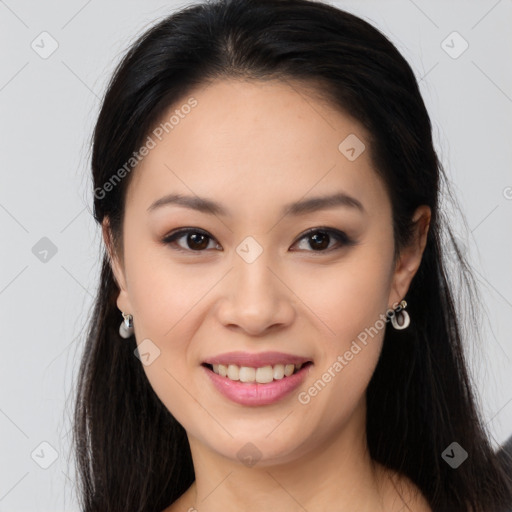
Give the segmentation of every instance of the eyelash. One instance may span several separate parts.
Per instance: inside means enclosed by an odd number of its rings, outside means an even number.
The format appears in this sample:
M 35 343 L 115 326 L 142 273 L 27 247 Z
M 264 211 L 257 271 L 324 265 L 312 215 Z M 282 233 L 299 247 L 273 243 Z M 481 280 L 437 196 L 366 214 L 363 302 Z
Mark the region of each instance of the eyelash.
M 314 233 L 324 233 L 335 239 L 341 246 L 337 248 L 333 248 L 317 251 L 311 250 L 305 252 L 322 253 L 327 253 L 346 247 L 352 246 L 357 244 L 357 242 L 347 236 L 345 232 L 330 228 L 317 227 L 307 231 L 296 241 L 298 242 L 305 238 L 311 237 Z M 207 232 L 197 228 L 186 228 L 184 229 L 180 229 L 165 236 L 161 241 L 166 245 L 171 245 L 181 238 L 190 233 L 200 234 L 204 235 L 212 240 L 216 240 L 211 236 Z M 205 252 L 207 249 L 200 250 L 184 249 L 180 247 L 176 247 L 175 250 L 186 253 L 194 252 L 196 253 Z

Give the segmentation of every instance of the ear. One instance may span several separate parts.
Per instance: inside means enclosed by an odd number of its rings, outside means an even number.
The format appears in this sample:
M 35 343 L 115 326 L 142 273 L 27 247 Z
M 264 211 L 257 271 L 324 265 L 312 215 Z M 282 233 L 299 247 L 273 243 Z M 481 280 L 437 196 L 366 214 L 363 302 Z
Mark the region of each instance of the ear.
M 427 205 L 421 205 L 415 211 L 412 219 L 414 224 L 413 232 L 410 244 L 402 250 L 395 267 L 388 304 L 390 308 L 397 305 L 405 296 L 409 288 L 410 284 L 420 265 L 426 244 L 428 231 L 430 226 L 431 210 Z
M 105 245 L 116 284 L 120 290 L 120 292 L 117 298 L 117 305 L 120 311 L 127 313 L 132 313 L 132 308 L 130 302 L 126 284 L 126 277 L 123 263 L 120 259 L 115 247 L 108 217 L 105 217 L 102 223 L 102 234 Z

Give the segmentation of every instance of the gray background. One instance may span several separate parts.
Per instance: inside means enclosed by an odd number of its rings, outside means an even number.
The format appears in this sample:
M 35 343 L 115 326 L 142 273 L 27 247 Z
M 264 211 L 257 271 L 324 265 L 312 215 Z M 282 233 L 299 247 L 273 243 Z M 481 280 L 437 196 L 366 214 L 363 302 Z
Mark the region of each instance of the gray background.
M 89 140 L 107 79 L 126 48 L 142 31 L 186 2 L 98 0 L 46 1 L 0 0 L 1 63 L 0 69 L 1 151 L 0 223 L 2 238 L 0 273 L 0 324 L 2 331 L 0 406 L 0 511 L 36 511 L 79 510 L 73 492 L 74 472 L 70 462 L 69 435 L 73 382 L 83 344 L 83 329 L 91 306 L 99 271 L 100 233 L 91 216 L 92 188 L 89 176 Z M 468 351 L 485 421 L 496 446 L 512 434 L 512 273 L 509 266 L 512 259 L 512 141 L 511 1 L 382 1 L 336 2 L 335 4 L 371 22 L 389 36 L 413 67 L 433 123 L 436 146 L 467 220 L 466 230 L 456 215 L 452 219 L 479 281 L 486 315 L 482 321 L 483 343 L 480 351 Z M 51 50 L 52 39 L 59 47 L 45 59 L 40 54 Z M 469 47 L 460 54 L 466 40 Z

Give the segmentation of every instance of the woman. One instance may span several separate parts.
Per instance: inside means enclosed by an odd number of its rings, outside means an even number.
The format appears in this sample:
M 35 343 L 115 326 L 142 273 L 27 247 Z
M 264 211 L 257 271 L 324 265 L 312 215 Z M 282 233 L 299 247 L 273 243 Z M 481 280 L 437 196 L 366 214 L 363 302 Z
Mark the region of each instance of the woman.
M 113 75 L 96 125 L 93 144 L 94 216 L 101 226 L 106 248 L 99 289 L 80 372 L 74 431 L 84 511 L 278 510 L 443 511 L 504 511 L 512 504 L 512 482 L 493 451 L 476 407 L 464 356 L 460 313 L 453 299 L 452 278 L 445 271 L 443 233 L 454 239 L 439 207 L 442 169 L 432 143 L 430 121 L 411 68 L 388 39 L 365 21 L 329 5 L 307 0 L 223 0 L 187 7 L 154 26 L 133 45 Z M 457 249 L 455 258 L 467 283 L 472 283 L 466 263 Z

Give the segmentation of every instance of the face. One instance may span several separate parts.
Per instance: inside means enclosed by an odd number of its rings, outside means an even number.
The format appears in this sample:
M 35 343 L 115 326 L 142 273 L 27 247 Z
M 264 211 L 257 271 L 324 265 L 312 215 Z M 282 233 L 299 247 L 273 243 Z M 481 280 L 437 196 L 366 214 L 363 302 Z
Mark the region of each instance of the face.
M 358 123 L 300 87 L 281 82 L 247 82 L 223 80 L 195 90 L 190 95 L 197 103 L 194 108 L 181 110 L 179 122 L 162 134 L 135 170 L 127 192 L 123 232 L 123 259 L 113 258 L 114 273 L 121 289 L 117 302 L 119 310 L 132 314 L 136 339 L 147 355 L 143 370 L 159 398 L 186 430 L 191 441 L 232 460 L 241 460 L 241 449 L 256 451 L 261 465 L 292 461 L 349 429 L 364 430 L 365 390 L 377 363 L 386 327 L 393 328 L 382 320 L 387 310 L 402 299 L 420 262 L 428 224 L 425 209 L 417 211 L 419 238 L 394 266 L 391 203 L 370 160 L 366 133 Z M 257 354 L 279 352 L 312 362 L 296 376 L 279 378 L 268 384 L 242 383 L 229 387 L 231 398 L 220 392 L 203 363 L 212 357 L 235 351 Z M 221 207 L 199 210 L 172 202 L 153 203 L 171 194 L 214 201 Z M 337 195 L 339 200 L 315 210 L 309 199 Z M 168 119 L 181 105 L 174 105 L 163 118 Z M 291 390 L 282 384 L 288 379 L 295 379 Z M 303 207 L 284 209 L 295 202 L 303 202 Z M 253 398 L 255 387 L 266 400 Z

